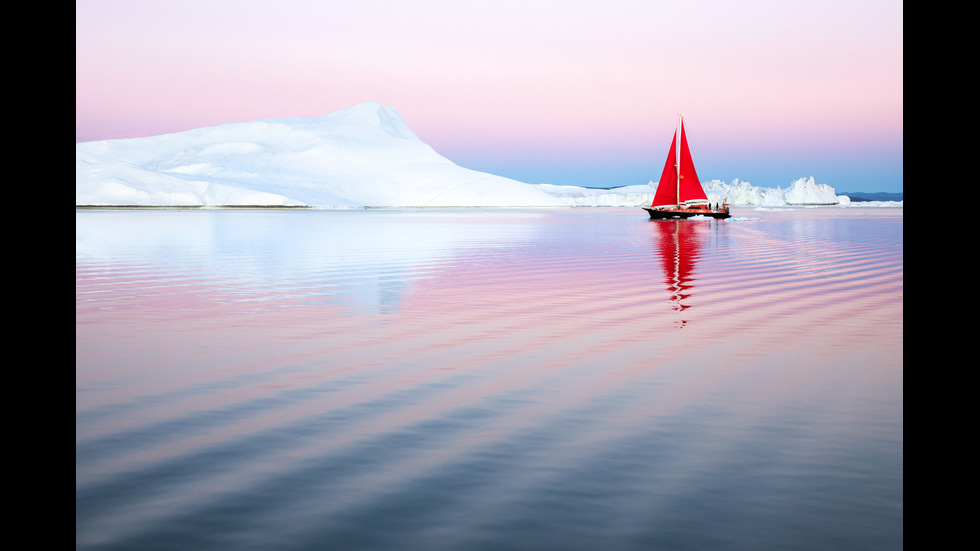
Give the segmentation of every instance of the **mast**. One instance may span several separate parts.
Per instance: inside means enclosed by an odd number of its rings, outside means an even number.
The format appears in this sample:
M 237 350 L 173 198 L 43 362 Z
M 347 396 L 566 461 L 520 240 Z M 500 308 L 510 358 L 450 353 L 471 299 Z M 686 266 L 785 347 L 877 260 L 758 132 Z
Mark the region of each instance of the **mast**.
M 680 207 L 680 187 L 681 171 L 680 162 L 681 156 L 680 152 L 683 133 L 683 128 L 682 115 L 678 115 L 679 119 L 675 151 L 676 183 L 676 193 L 675 198 L 677 207 Z

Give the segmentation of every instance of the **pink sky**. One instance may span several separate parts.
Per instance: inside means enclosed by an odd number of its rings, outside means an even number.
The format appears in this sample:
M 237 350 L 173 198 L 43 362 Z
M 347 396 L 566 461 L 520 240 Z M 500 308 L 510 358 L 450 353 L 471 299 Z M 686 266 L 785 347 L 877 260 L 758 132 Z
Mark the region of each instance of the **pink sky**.
M 749 0 L 710 0 L 673 3 L 644 0 L 565 1 L 324 0 L 76 0 L 76 142 L 151 135 L 225 123 L 279 117 L 314 117 L 374 99 L 396 107 L 418 136 L 457 164 L 526 181 L 601 186 L 639 184 L 658 178 L 678 113 L 684 114 L 701 178 L 742 179 L 765 187 L 786 186 L 795 178 L 810 176 L 841 191 L 902 191 L 903 142 L 903 3 L 896 0 L 815 1 Z

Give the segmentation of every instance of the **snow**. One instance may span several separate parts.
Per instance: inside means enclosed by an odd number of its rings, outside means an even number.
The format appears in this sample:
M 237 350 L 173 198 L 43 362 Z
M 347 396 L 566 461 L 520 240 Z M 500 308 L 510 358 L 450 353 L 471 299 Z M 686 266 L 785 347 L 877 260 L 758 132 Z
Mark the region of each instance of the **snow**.
M 202 207 L 243 206 L 341 208 L 386 207 L 508 207 L 641 206 L 651 203 L 658 184 L 652 183 L 608 189 L 526 183 L 457 166 L 418 138 L 393 107 L 367 102 L 317 118 L 272 119 L 222 125 L 151 137 L 76 143 L 76 206 L 147 206 Z M 830 186 L 816 184 L 812 177 L 795 180 L 787 189 L 760 188 L 736 179 L 729 184 L 716 180 L 701 182 L 710 201 L 743 206 L 771 207 L 818 204 L 848 206 L 849 198 L 836 195 Z

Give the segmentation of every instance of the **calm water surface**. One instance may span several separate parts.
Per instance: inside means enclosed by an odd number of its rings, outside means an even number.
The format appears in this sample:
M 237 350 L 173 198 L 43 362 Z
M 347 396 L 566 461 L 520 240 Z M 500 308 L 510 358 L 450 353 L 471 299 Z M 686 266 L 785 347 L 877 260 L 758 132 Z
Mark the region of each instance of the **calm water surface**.
M 650 221 L 641 209 L 289 211 L 273 210 L 76 210 L 76 548 L 81 549 L 325 549 L 474 550 L 899 549 L 903 547 L 903 209 L 735 209 L 732 220 Z

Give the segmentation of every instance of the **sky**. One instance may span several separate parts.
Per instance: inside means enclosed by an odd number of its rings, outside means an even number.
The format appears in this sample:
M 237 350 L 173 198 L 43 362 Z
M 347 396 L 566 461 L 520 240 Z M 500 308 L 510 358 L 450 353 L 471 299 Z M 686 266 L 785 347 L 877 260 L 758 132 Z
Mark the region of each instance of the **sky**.
M 395 107 L 419 138 L 458 165 L 527 182 L 604 187 L 645 184 L 659 179 L 678 118 L 682 114 L 700 179 L 743 180 L 760 187 L 787 187 L 797 178 L 810 177 L 839 191 L 903 192 L 903 2 L 899 0 L 691 0 L 685 2 L 641 0 L 76 0 L 76 142 L 149 136 L 221 124 L 273 118 L 316 117 L 371 100 Z

